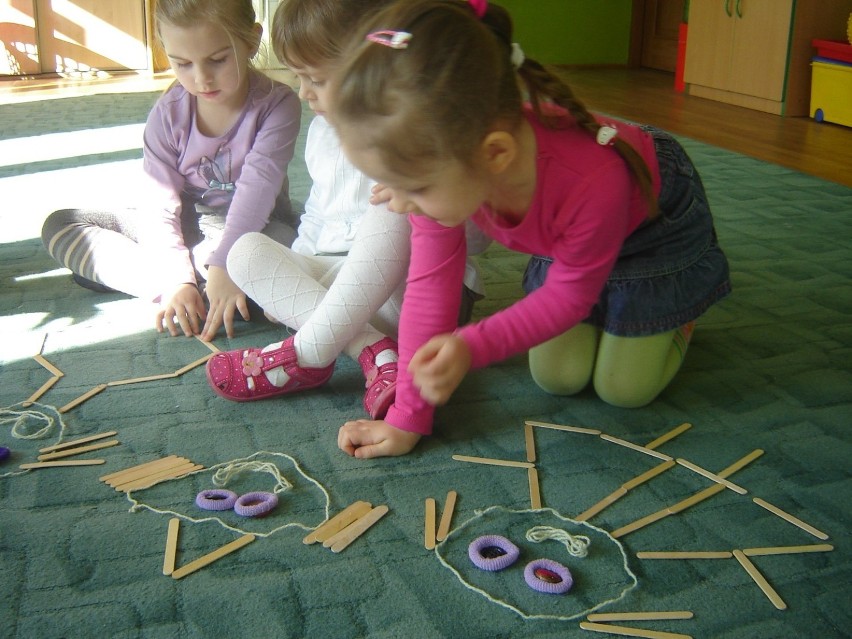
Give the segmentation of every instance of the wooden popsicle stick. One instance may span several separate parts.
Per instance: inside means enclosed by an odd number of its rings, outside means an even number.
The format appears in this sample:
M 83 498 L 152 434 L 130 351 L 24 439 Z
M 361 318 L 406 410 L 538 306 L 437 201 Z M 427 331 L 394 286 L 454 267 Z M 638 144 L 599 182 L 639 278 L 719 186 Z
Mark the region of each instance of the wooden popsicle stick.
M 763 449 L 755 449 L 755 450 L 729 466 L 723 470 L 718 472 L 717 475 L 722 478 L 727 478 L 740 470 L 764 454 Z
M 111 440 L 83 446 L 68 448 L 40 455 L 37 458 L 40 462 L 72 456 L 115 446 L 121 443 L 117 440 Z
M 111 437 L 117 434 L 117 431 L 113 430 L 99 433 L 78 439 L 60 443 L 39 449 L 39 452 L 46 453 L 67 448 L 76 446 L 90 442 Z
M 729 559 L 733 556 L 731 551 L 641 551 L 636 553 L 637 558 L 642 559 Z
M 645 445 L 645 448 L 651 449 L 655 449 L 667 442 L 673 439 L 692 427 L 692 423 L 684 423 Z
M 677 458 L 677 463 L 688 469 L 728 488 L 739 494 L 744 495 L 748 493 L 748 491 L 734 483 L 682 458 Z
M 32 469 L 45 468 L 60 467 L 81 466 L 100 465 L 105 463 L 105 460 L 101 459 L 89 459 L 85 460 L 72 460 L 48 461 L 20 464 L 19 469 Z
M 587 620 L 595 622 L 622 621 L 643 621 L 666 620 L 675 620 L 692 619 L 694 615 L 691 611 L 653 611 L 649 612 L 625 612 L 603 613 L 592 613 L 587 616 Z
M 820 539 L 825 540 L 829 539 L 829 535 L 821 531 L 772 504 L 762 499 L 756 497 L 752 500 L 757 504 L 781 518 L 814 536 Z
M 169 576 L 175 571 L 177 546 L 180 526 L 180 519 L 176 517 L 170 519 L 168 526 L 163 568 L 163 574 Z
M 536 453 L 534 433 L 532 423 L 526 422 L 524 426 L 525 434 L 525 444 L 527 459 L 528 462 L 536 462 Z
M 219 348 L 215 346 L 212 342 L 205 341 L 201 339 L 198 335 L 195 335 L 196 339 L 206 346 L 209 349 L 215 354 L 221 352 Z
M 381 505 L 374 508 L 368 513 L 345 528 L 332 538 L 326 542 L 334 540 L 330 547 L 333 553 L 339 553 L 347 547 L 371 527 L 388 512 L 389 508 L 385 505 Z
M 620 537 L 640 529 L 672 514 L 666 509 L 650 514 L 620 528 L 612 532 L 611 536 L 617 539 Z
M 612 443 L 632 449 L 657 458 L 666 461 L 674 459 L 670 456 L 634 443 L 602 433 L 599 436 L 603 439 Z
M 452 458 L 457 461 L 476 463 L 483 464 L 500 466 L 524 468 L 533 468 L 534 464 L 527 462 L 478 457 L 462 455 L 452 455 Z
M 625 495 L 630 490 L 646 482 L 676 465 L 674 460 L 668 460 L 641 474 L 625 483 L 618 489 L 582 513 L 575 519 L 578 521 L 586 521 L 600 512 Z
M 715 484 L 707 488 L 696 493 L 690 497 L 683 500 L 667 508 L 668 512 L 671 514 L 676 514 L 685 510 L 725 490 L 724 486 L 720 484 Z
M 745 556 L 741 550 L 734 550 L 733 555 L 776 608 L 782 610 L 787 608 L 786 604 L 781 598 L 779 594 L 775 591 L 755 565 Z
M 306 536 L 303 540 L 303 544 L 312 544 L 318 542 L 324 542 L 354 521 L 360 518 L 372 509 L 372 505 L 365 501 L 356 501 L 348 506 L 333 517 L 327 520 Z
M 183 458 L 170 459 L 166 462 L 125 474 L 111 480 L 105 483 L 120 491 L 121 487 L 147 478 L 152 477 L 165 471 L 193 464 L 190 460 Z
M 528 477 L 531 503 L 531 507 L 533 510 L 542 508 L 542 504 L 537 469 L 533 467 L 528 469 Z
M 691 635 L 658 631 L 606 624 L 586 622 L 581 622 L 579 625 L 581 629 L 588 630 L 588 631 L 649 639 L 692 639 Z
M 434 550 L 436 543 L 436 503 L 434 498 L 428 497 L 425 501 L 425 515 L 424 538 L 424 545 L 427 550 Z
M 114 489 L 118 491 L 125 491 L 140 487 L 152 480 L 157 481 L 164 478 L 175 477 L 182 474 L 185 469 L 192 468 L 195 464 L 188 459 L 179 463 L 161 467 L 138 477 L 131 479 L 124 480 L 119 483 L 111 484 Z
M 524 423 L 532 426 L 568 432 L 595 435 L 600 435 L 601 431 L 597 429 L 593 429 L 556 424 L 534 421 L 527 421 Z
M 100 384 L 82 395 L 63 406 L 58 411 L 60 414 L 68 411 L 89 399 L 107 388 L 107 384 Z
M 623 484 L 621 487 L 628 491 L 646 482 L 676 465 L 675 460 L 668 460 L 643 473 Z
M 785 546 L 783 547 L 763 547 L 743 549 L 743 553 L 747 556 L 760 556 L 786 554 L 813 553 L 814 552 L 826 552 L 833 551 L 834 547 L 829 544 L 815 544 L 813 545 Z
M 41 365 L 55 376 L 58 377 L 63 377 L 64 373 L 45 358 L 40 352 L 39 354 L 35 355 L 34 359 Z
M 155 465 L 159 465 L 165 462 L 178 459 L 177 455 L 171 455 L 167 457 L 160 458 L 118 471 L 99 477 L 100 481 L 108 482 L 122 478 L 124 475 L 133 473 Z M 182 462 L 187 460 L 180 458 Z
M 159 374 L 135 378 L 130 378 L 112 381 L 107 383 L 108 387 L 134 384 L 159 380 L 177 377 L 175 373 L 162 373 L 164 374 Z
M 246 534 L 236 540 L 229 543 L 212 552 L 205 555 L 175 570 L 171 575 L 173 579 L 180 579 L 243 547 L 256 539 L 254 534 Z
M 440 542 L 444 540 L 450 532 L 451 524 L 457 498 L 457 492 L 453 490 L 449 490 L 447 495 L 442 513 L 442 515 L 436 536 L 436 541 Z
M 212 358 L 215 353 L 211 353 L 193 362 L 182 367 L 172 374 L 176 377 L 182 375 L 191 370 L 205 363 Z
M 193 464 L 190 462 L 189 464 L 164 471 L 156 475 L 140 479 L 135 482 L 116 487 L 116 491 L 129 492 L 135 490 L 140 490 L 149 488 L 165 480 L 179 478 L 196 471 L 204 469 L 204 466 L 200 464 Z
M 50 378 L 35 392 L 26 400 L 21 404 L 25 407 L 28 407 L 38 400 L 43 395 L 54 385 L 59 381 L 60 376 L 55 375 Z
M 622 497 L 627 494 L 628 490 L 623 487 L 621 487 L 607 496 L 573 519 L 577 521 L 583 522 L 594 516 Z
M 676 514 L 716 494 L 725 490 L 725 486 L 717 483 L 667 508 L 637 520 L 611 533 L 613 537 L 617 538 L 634 531 L 669 515 Z M 717 474 L 724 479 L 729 476 L 763 454 L 762 450 L 758 449 L 747 455 Z

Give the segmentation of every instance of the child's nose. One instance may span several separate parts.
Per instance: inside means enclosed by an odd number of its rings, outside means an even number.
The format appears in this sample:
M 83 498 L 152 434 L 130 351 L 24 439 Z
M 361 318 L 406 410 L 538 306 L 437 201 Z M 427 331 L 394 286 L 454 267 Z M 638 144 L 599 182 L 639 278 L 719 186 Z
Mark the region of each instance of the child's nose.
M 211 75 L 204 65 L 196 65 L 195 80 L 196 84 L 200 87 L 206 87 L 210 81 Z

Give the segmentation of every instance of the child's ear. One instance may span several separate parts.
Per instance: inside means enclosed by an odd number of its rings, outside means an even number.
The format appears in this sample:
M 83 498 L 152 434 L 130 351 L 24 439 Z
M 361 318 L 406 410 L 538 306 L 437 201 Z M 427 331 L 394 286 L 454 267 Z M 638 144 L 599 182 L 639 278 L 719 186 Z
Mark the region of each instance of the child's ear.
M 498 130 L 492 132 L 487 135 L 481 146 L 482 156 L 490 173 L 497 174 L 501 173 L 509 167 L 517 156 L 518 150 L 518 143 L 514 136 L 507 132 Z
M 250 52 L 250 57 L 254 57 L 258 53 L 260 46 L 262 38 L 263 32 L 263 26 L 259 23 L 255 23 L 253 28 L 254 36 L 254 42 Z

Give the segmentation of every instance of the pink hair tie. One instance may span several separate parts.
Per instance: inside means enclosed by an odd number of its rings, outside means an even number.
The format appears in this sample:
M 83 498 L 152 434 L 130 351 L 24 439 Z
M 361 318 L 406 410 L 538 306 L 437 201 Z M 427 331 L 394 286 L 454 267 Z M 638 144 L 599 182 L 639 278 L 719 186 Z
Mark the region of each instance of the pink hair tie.
M 367 35 L 366 39 L 371 42 L 379 44 L 395 49 L 404 49 L 408 47 L 408 43 L 412 38 L 412 34 L 404 31 L 383 30 L 374 32 Z
M 487 0 L 468 0 L 475 13 L 478 18 L 483 18 L 487 10 L 488 6 Z

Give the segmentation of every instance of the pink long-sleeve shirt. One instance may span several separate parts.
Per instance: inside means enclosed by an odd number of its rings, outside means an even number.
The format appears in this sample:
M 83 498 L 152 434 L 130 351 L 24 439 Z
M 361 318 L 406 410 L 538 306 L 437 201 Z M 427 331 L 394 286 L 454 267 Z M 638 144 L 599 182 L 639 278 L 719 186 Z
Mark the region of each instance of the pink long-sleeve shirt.
M 156 266 L 166 286 L 182 283 L 195 283 L 195 271 L 181 229 L 181 195 L 211 208 L 227 208 L 224 231 L 218 246 L 206 257 L 204 265 L 225 267 L 227 254 L 234 242 L 243 234 L 250 231 L 262 231 L 268 222 L 278 196 L 286 186 L 287 168 L 294 154 L 295 142 L 300 129 L 301 103 L 292 89 L 257 72 L 251 72 L 249 90 L 244 108 L 237 122 L 221 137 L 209 137 L 199 131 L 196 122 L 196 99 L 177 83 L 159 99 L 148 116 L 144 134 L 143 166 L 147 179 L 140 195 L 146 217 L 140 220 L 140 242 L 144 242 L 156 256 Z
M 472 217 L 486 234 L 511 249 L 525 253 L 550 256 L 554 259 L 543 286 L 505 309 L 481 321 L 455 330 L 470 348 L 475 369 L 526 351 L 567 331 L 589 315 L 613 267 L 625 238 L 647 218 L 648 208 L 627 164 L 611 146 L 602 146 L 576 126 L 560 130 L 545 128 L 528 112 L 527 117 L 534 131 L 537 148 L 536 164 L 537 186 L 525 218 L 515 225 L 508 224 L 484 205 Z M 417 349 L 433 336 L 454 331 L 457 314 L 457 301 L 465 257 L 464 227 L 444 227 L 429 218 L 411 215 L 412 253 L 398 336 L 400 360 L 395 403 L 384 420 L 399 429 L 424 434 L 431 433 L 435 409 L 420 397 L 406 368 Z M 655 194 L 659 192 L 659 171 L 652 137 L 637 127 L 617 122 L 618 134 L 632 144 L 651 169 Z

